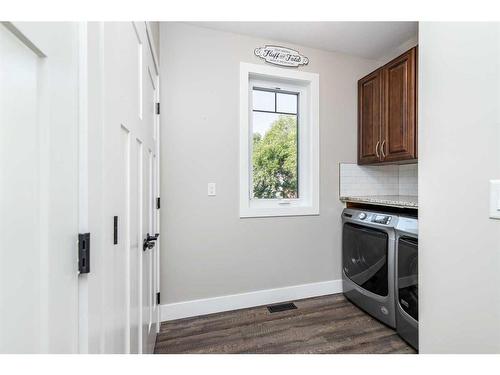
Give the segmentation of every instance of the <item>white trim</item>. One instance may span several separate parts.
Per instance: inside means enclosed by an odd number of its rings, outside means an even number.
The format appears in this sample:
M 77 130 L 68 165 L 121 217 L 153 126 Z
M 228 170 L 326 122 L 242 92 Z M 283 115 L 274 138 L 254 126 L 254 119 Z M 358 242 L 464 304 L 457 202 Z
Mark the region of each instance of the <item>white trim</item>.
M 292 286 L 280 288 L 263 290 L 245 293 L 174 303 L 161 305 L 161 321 L 167 321 L 184 318 L 209 314 L 276 303 L 320 296 L 339 293 L 342 293 L 342 279 L 326 281 Z
M 319 215 L 319 74 L 312 73 L 241 62 L 240 67 L 240 217 L 259 217 L 280 216 Z M 250 153 L 251 145 L 249 113 L 250 95 L 250 80 L 278 81 L 303 88 L 303 92 L 307 92 L 307 102 L 300 105 L 307 108 L 306 114 L 300 114 L 302 123 L 308 124 L 302 134 L 300 142 L 308 144 L 302 150 L 307 150 L 307 154 L 300 158 L 299 166 L 302 170 L 300 175 L 304 176 L 303 168 L 307 170 L 306 181 L 300 180 L 301 190 L 307 192 L 305 199 L 291 200 L 283 200 L 287 206 L 280 205 L 282 201 L 278 200 L 266 200 L 266 202 L 253 202 L 250 198 Z M 300 165 L 306 163 L 306 166 Z
M 155 113 L 155 128 L 156 136 L 155 140 L 156 158 L 156 193 L 155 202 L 156 224 L 156 233 L 161 233 L 161 212 L 157 209 L 157 203 L 156 199 L 160 198 L 161 194 L 161 187 L 160 182 L 161 178 L 161 160 L 160 153 L 161 149 L 160 145 L 161 139 L 161 106 L 160 109 L 160 113 Z M 160 329 L 161 315 L 161 306 L 156 306 L 156 293 L 160 293 L 161 284 L 160 281 L 160 268 L 161 246 L 161 238 L 158 238 L 156 242 L 156 282 L 155 291 L 156 289 L 154 303 L 156 307 L 156 333 L 159 333 Z M 156 103 L 161 103 L 160 94 L 160 76 L 156 74 L 156 88 L 155 93 Z
M 156 71 L 156 75 L 159 76 L 159 66 L 158 59 L 157 55 L 158 51 L 156 51 L 155 43 L 155 39 L 154 38 L 151 30 L 150 21 L 145 21 L 146 34 L 147 36 L 148 42 L 153 60 L 154 66 Z
M 88 136 L 89 131 L 88 116 L 88 34 L 87 22 L 80 22 L 78 25 L 78 75 L 79 91 L 78 95 L 79 109 L 78 119 L 79 127 L 79 148 L 78 152 L 79 172 L 78 205 L 78 225 L 79 233 L 87 233 L 89 230 L 89 169 Z M 89 350 L 89 320 L 88 311 L 89 307 L 88 294 L 89 290 L 88 277 L 85 273 L 78 276 L 78 352 L 81 354 L 87 354 Z

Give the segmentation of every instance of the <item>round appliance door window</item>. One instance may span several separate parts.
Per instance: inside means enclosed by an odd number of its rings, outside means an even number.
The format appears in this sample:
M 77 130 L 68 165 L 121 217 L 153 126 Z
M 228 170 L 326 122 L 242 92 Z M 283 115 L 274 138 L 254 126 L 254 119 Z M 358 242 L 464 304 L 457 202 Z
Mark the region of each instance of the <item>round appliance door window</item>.
M 381 296 L 387 296 L 388 292 L 388 266 L 387 262 L 388 244 L 388 236 L 385 232 L 354 224 L 346 223 L 343 229 L 343 270 L 346 276 L 355 283 L 366 290 Z

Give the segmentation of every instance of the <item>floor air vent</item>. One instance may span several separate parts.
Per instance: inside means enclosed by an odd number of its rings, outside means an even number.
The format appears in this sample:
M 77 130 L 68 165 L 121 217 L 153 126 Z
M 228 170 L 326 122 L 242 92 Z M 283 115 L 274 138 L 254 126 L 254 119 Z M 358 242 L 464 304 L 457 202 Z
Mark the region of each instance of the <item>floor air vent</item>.
M 282 304 L 278 304 L 267 306 L 267 307 L 270 313 L 274 313 L 279 312 L 290 310 L 297 309 L 296 305 L 293 303 L 280 303 Z

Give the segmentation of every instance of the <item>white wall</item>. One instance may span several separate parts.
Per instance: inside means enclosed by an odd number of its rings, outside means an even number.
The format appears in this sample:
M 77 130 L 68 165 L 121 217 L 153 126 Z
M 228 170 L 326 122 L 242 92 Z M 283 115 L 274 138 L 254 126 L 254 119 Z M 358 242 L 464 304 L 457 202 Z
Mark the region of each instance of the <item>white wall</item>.
M 488 179 L 500 178 L 500 24 L 450 23 L 420 23 L 419 40 L 420 51 L 419 70 L 419 247 L 420 347 L 422 353 L 471 353 L 500 352 L 500 221 L 488 219 Z
M 311 59 L 309 65 L 299 69 L 320 74 L 320 216 L 239 219 L 239 112 L 239 62 L 262 63 L 253 53 L 255 48 L 272 41 L 264 40 L 176 23 L 160 23 L 162 126 L 162 174 L 161 178 L 162 220 L 161 292 L 163 304 L 336 279 L 341 279 L 341 255 L 340 246 L 341 232 L 340 215 L 343 207 L 339 199 L 338 162 L 356 160 L 357 96 L 357 80 L 378 66 L 378 62 L 302 47 L 296 48 Z M 207 182 L 217 182 L 217 197 L 207 197 Z
M 152 35 L 154 47 L 156 53 L 159 54 L 159 28 L 160 22 L 154 21 L 155 22 L 151 21 L 149 23 Z
M 382 58 L 378 59 L 378 62 L 379 60 L 381 66 L 384 65 L 402 54 L 412 48 L 418 45 L 418 35 L 415 35 L 415 36 L 407 40 L 399 45 L 389 52 L 385 54 Z

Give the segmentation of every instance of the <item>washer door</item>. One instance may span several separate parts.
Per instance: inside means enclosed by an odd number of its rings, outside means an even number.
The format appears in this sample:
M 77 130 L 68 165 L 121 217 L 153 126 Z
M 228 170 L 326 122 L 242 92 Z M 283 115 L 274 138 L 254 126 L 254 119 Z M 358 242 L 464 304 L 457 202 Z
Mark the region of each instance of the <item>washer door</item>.
M 343 270 L 346 276 L 355 283 L 365 289 L 377 295 L 384 296 L 388 296 L 388 265 L 387 261 L 388 249 L 388 234 L 382 231 L 350 223 L 345 223 L 343 229 Z
M 398 301 L 402 309 L 413 318 L 418 321 L 418 239 L 407 237 L 401 237 L 398 241 L 398 257 L 397 271 L 398 278 L 397 282 L 398 294 Z

